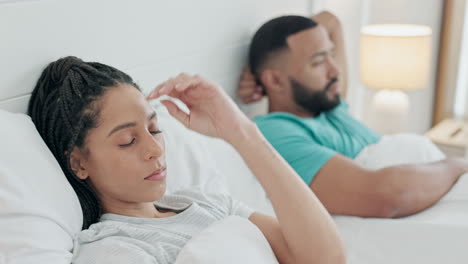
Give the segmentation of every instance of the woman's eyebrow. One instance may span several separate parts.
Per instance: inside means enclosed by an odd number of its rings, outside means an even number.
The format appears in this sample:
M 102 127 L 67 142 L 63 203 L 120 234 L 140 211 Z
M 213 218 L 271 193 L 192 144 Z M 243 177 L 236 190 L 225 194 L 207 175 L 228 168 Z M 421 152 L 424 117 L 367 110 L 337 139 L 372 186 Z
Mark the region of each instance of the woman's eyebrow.
M 107 137 L 111 136 L 114 133 L 120 130 L 130 127 L 136 126 L 136 122 L 128 122 L 130 123 L 125 123 L 117 126 L 111 130 Z M 155 111 L 151 111 L 153 112 L 148 116 L 148 120 L 151 120 L 155 118 L 156 117 L 156 113 Z

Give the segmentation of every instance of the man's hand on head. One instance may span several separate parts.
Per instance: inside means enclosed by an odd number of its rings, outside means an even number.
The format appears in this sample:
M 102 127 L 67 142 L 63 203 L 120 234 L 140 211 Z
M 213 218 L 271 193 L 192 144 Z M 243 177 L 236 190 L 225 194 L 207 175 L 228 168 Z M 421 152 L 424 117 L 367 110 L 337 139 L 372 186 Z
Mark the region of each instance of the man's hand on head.
M 316 14 L 311 17 L 313 20 L 323 26 L 329 33 L 330 35 L 335 29 L 335 28 L 340 26 L 340 22 L 337 16 L 332 13 L 328 11 L 323 11 L 321 12 Z
M 257 84 L 254 74 L 251 71 L 249 67 L 246 67 L 243 72 L 240 79 L 238 91 L 240 97 L 242 102 L 247 104 L 250 103 L 259 101 L 263 98 L 264 94 L 264 88 L 261 86 Z

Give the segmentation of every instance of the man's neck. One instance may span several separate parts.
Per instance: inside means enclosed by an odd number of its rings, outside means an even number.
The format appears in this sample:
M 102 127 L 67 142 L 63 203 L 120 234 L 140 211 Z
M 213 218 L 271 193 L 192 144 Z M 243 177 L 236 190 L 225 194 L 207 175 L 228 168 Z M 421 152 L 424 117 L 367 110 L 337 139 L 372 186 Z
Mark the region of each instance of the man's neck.
M 299 117 L 315 117 L 316 115 L 307 111 L 300 107 L 295 105 L 290 106 L 286 105 L 275 104 L 271 102 L 270 101 L 268 109 L 268 113 L 277 112 L 286 112 L 295 115 Z

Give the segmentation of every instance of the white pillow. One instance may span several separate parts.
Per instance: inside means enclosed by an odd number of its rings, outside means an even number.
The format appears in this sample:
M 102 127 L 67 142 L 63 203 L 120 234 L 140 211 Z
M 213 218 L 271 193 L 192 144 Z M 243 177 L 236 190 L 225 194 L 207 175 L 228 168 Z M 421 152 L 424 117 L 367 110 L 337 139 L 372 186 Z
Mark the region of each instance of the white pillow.
M 354 160 L 361 166 L 370 169 L 377 169 L 385 167 L 406 164 L 412 164 L 434 162 L 445 158 L 445 156 L 427 137 L 415 134 L 401 133 L 402 134 L 388 135 L 384 136 L 375 144 L 370 145 L 363 149 Z
M 274 264 L 278 262 L 268 242 L 258 227 L 247 219 L 236 216 L 230 216 L 212 225 L 198 234 L 189 241 L 180 252 L 176 260 L 175 264 L 216 264 L 220 263 L 227 264 L 237 264 L 241 263 L 246 264 Z
M 381 140 L 377 143 L 369 146 L 362 150 L 360 154 L 354 159 L 357 163 L 366 168 L 373 169 L 377 169 L 390 166 L 413 163 L 413 164 L 434 162 L 446 158 L 445 154 L 431 141 L 427 137 L 415 134 L 404 134 L 399 134 L 383 136 Z M 444 201 L 468 201 L 468 174 L 464 174 L 450 190 L 447 194 L 442 197 L 438 204 Z
M 73 236 L 81 230 L 82 224 L 82 213 L 78 198 L 62 172 L 58 163 L 38 133 L 29 116 L 22 114 L 15 114 L 0 110 L 0 122 L 2 126 L 0 133 L 1 144 L 0 153 L 0 261 L 19 264 L 25 263 L 46 263 L 50 264 L 69 263 L 72 256 Z

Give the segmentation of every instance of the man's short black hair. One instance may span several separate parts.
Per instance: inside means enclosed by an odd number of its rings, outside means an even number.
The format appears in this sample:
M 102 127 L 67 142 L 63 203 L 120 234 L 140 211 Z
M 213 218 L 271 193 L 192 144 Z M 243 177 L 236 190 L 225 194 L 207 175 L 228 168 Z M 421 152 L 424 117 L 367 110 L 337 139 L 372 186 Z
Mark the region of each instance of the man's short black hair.
M 317 26 L 317 23 L 311 19 L 306 17 L 294 15 L 288 15 L 275 18 L 267 22 L 260 27 L 255 34 L 250 45 L 249 56 L 249 61 L 250 69 L 257 78 L 258 82 L 260 82 L 259 78 L 262 68 L 270 55 L 279 50 L 287 47 L 286 40 L 288 36 L 313 27 Z

